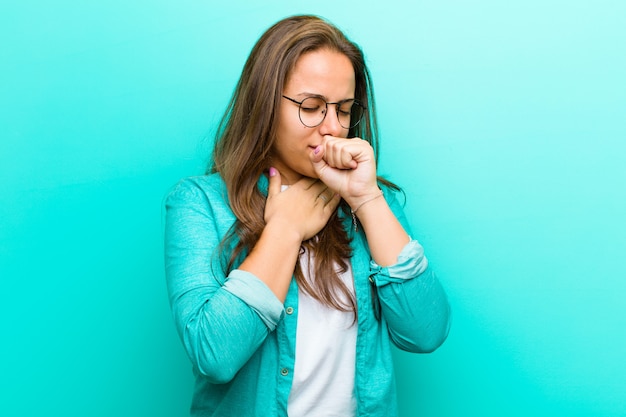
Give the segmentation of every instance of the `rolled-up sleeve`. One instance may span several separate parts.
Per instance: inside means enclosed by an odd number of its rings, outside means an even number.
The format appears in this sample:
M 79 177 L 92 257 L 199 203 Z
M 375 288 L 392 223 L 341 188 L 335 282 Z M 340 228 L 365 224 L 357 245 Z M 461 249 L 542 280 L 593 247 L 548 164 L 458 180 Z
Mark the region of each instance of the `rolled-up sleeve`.
M 376 279 L 377 286 L 381 286 L 393 282 L 400 283 L 406 280 L 417 276 L 423 273 L 426 269 L 428 265 L 428 261 L 424 254 L 424 248 L 415 240 L 411 240 L 404 247 L 398 257 L 397 263 L 393 265 L 385 267 L 381 267 L 372 260 L 370 263 L 370 268 Z
M 422 246 L 418 241 L 412 239 L 401 251 L 396 264 L 384 267 L 377 265 L 374 261 L 370 261 L 371 280 L 375 286 L 383 318 L 387 324 L 392 341 L 401 349 L 413 352 L 431 352 L 438 348 L 446 339 L 450 329 L 450 305 L 443 287 L 433 271 L 430 267 Z M 397 202 L 392 197 L 390 206 L 405 228 L 409 230 L 403 213 Z
M 233 270 L 230 274 L 223 288 L 240 299 L 256 312 L 271 332 L 275 329 L 279 321 L 284 315 L 284 308 L 267 285 L 250 272 L 239 270 Z

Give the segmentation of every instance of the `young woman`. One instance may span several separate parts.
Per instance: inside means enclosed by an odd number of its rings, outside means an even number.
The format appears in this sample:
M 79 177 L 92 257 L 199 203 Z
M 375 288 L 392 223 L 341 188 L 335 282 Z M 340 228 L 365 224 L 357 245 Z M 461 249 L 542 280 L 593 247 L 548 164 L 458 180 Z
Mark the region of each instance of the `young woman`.
M 191 409 L 192 416 L 397 416 L 391 344 L 411 352 L 432 352 L 446 339 L 449 326 L 449 306 L 443 289 L 429 267 L 420 243 L 410 238 L 407 222 L 396 196 L 398 187 L 376 176 L 377 139 L 373 95 L 362 51 L 334 26 L 315 16 L 295 16 L 276 23 L 260 38 L 250 54 L 219 130 L 208 175 L 181 180 L 166 200 L 165 266 L 170 301 L 177 329 L 193 365 L 196 382 Z

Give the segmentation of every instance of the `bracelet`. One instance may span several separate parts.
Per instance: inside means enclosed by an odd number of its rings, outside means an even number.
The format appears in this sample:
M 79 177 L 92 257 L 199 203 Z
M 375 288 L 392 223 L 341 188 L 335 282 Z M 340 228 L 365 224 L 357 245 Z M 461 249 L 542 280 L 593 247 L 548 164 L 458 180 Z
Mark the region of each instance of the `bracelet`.
M 355 209 L 351 209 L 351 213 L 355 230 L 355 233 L 357 230 L 357 223 L 356 214 L 359 209 L 364 205 L 367 203 L 372 201 L 382 196 L 383 196 L 383 192 L 380 189 L 380 193 L 375 196 L 368 199 L 363 202 Z
M 351 208 L 351 212 L 354 216 L 360 208 L 367 203 L 372 201 L 382 196 L 383 196 L 383 194 L 382 190 L 378 190 L 380 191 L 380 193 L 373 197 L 361 203 L 357 208 L 353 210 Z

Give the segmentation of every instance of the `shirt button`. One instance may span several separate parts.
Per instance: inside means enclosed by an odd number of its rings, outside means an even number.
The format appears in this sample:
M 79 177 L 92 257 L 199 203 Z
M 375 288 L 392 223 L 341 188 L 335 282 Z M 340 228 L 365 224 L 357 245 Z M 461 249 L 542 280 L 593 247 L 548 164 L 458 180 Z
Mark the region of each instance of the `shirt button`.
M 282 376 L 287 376 L 289 372 L 287 368 L 282 368 L 280 372 Z
M 286 311 L 286 314 L 290 315 L 293 313 L 294 309 L 291 307 L 287 307 L 285 311 Z

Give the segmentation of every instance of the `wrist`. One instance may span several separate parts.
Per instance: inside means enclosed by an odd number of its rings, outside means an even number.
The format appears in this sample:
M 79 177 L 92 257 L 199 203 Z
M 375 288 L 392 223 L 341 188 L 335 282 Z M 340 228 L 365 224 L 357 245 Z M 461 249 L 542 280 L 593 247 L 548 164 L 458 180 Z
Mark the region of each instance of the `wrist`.
M 279 241 L 289 246 L 293 245 L 299 247 L 304 239 L 297 229 L 287 221 L 285 221 L 281 218 L 277 218 L 268 222 L 264 228 L 262 233 L 268 236 L 273 241 Z
M 383 193 L 381 189 L 377 188 L 374 192 L 366 194 L 358 199 L 350 202 L 351 213 L 354 217 L 360 209 L 364 206 L 373 201 L 379 198 L 383 197 Z

